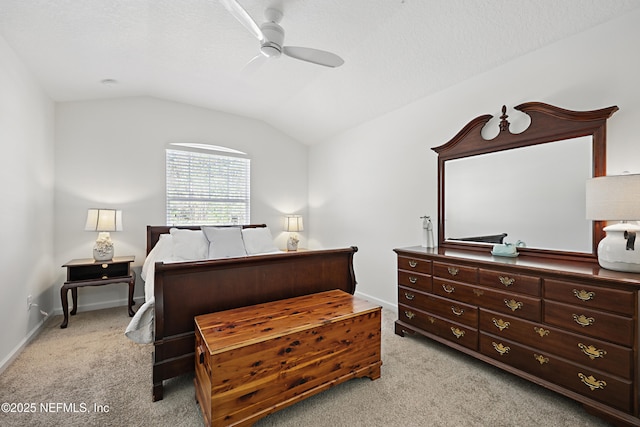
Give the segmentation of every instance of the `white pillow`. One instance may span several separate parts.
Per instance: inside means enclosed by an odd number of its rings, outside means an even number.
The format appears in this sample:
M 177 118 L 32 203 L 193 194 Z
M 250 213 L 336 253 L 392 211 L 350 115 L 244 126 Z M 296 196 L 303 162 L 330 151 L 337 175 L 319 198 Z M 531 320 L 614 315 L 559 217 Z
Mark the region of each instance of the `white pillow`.
M 231 257 L 246 256 L 246 253 L 242 237 L 241 230 L 239 227 L 207 227 L 203 226 L 202 230 L 208 242 L 208 258 L 213 259 Z
M 203 233 L 202 230 L 195 230 L 171 228 L 170 232 L 173 242 L 172 258 L 177 261 L 182 260 L 199 260 L 206 259 L 208 248 L 208 242 Z
M 146 281 L 147 273 L 151 265 L 161 261 L 172 261 L 173 239 L 170 234 L 160 234 L 158 242 L 156 244 L 149 253 L 145 259 L 142 269 L 141 275 L 142 279 Z
M 274 245 L 271 233 L 268 227 L 259 227 L 255 228 L 248 228 L 242 229 L 242 236 L 247 254 L 256 254 L 274 252 L 279 252 L 278 248 Z

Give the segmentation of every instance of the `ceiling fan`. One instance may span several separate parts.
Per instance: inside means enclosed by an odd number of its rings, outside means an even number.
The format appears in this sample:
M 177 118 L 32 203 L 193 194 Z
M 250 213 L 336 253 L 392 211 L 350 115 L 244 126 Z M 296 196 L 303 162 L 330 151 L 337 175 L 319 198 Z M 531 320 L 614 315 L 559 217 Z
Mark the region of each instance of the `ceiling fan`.
M 251 61 L 267 58 L 276 58 L 283 54 L 290 57 L 319 65 L 335 68 L 341 66 L 345 61 L 335 54 L 321 50 L 304 47 L 283 46 L 284 36 L 284 30 L 279 24 L 283 17 L 282 11 L 278 9 L 270 7 L 265 10 L 266 22 L 259 27 L 244 8 L 235 0 L 220 0 L 224 7 L 246 28 L 260 41 L 260 54 Z

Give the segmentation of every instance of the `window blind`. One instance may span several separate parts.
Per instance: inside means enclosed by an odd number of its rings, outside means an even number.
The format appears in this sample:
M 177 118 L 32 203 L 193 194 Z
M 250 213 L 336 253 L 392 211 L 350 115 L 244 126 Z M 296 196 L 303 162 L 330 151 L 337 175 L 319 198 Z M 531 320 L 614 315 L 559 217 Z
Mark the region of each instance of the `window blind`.
M 167 225 L 213 225 L 248 224 L 250 220 L 250 158 L 182 150 L 166 149 L 166 199 Z

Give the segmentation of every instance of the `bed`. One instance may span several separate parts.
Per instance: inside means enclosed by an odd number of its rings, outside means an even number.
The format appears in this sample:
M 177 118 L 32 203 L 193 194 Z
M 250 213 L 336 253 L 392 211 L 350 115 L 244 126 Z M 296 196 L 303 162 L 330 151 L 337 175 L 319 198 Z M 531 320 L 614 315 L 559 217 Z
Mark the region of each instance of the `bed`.
M 353 246 L 346 248 L 319 250 L 306 250 L 295 252 L 271 251 L 268 247 L 260 248 L 264 253 L 251 252 L 247 255 L 227 256 L 215 259 L 202 259 L 153 263 L 152 274 L 147 271 L 147 282 L 145 286 L 145 303 L 139 310 L 146 309 L 147 319 L 152 318 L 153 326 L 153 376 L 152 400 L 157 401 L 163 398 L 163 381 L 187 373 L 194 371 L 194 317 L 203 314 L 330 290 L 339 289 L 351 294 L 355 292 L 356 283 L 353 265 L 353 254 L 359 249 Z M 157 243 L 173 229 L 198 231 L 201 227 L 193 226 L 183 227 L 147 226 L 147 255 L 151 254 Z M 262 224 L 241 226 L 243 233 L 268 231 L 268 227 Z

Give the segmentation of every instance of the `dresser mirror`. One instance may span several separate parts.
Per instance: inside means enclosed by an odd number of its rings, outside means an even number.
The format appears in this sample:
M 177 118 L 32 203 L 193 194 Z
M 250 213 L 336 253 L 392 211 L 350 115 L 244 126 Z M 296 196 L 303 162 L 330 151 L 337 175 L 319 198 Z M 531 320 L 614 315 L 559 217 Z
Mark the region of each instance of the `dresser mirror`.
M 603 236 L 601 222 L 587 221 L 585 215 L 585 183 L 589 177 L 606 175 L 606 120 L 617 110 L 616 106 L 594 111 L 572 111 L 537 102 L 520 104 L 514 109 L 529 116 L 531 122 L 526 129 L 518 133 L 512 133 L 505 106 L 498 124 L 499 134 L 488 140 L 483 135 L 494 121 L 491 115 L 480 116 L 470 122 L 448 143 L 432 149 L 438 153 L 438 246 L 445 248 L 460 248 L 489 252 L 496 242 L 520 243 L 519 253 L 587 260 L 596 258 L 597 244 Z

